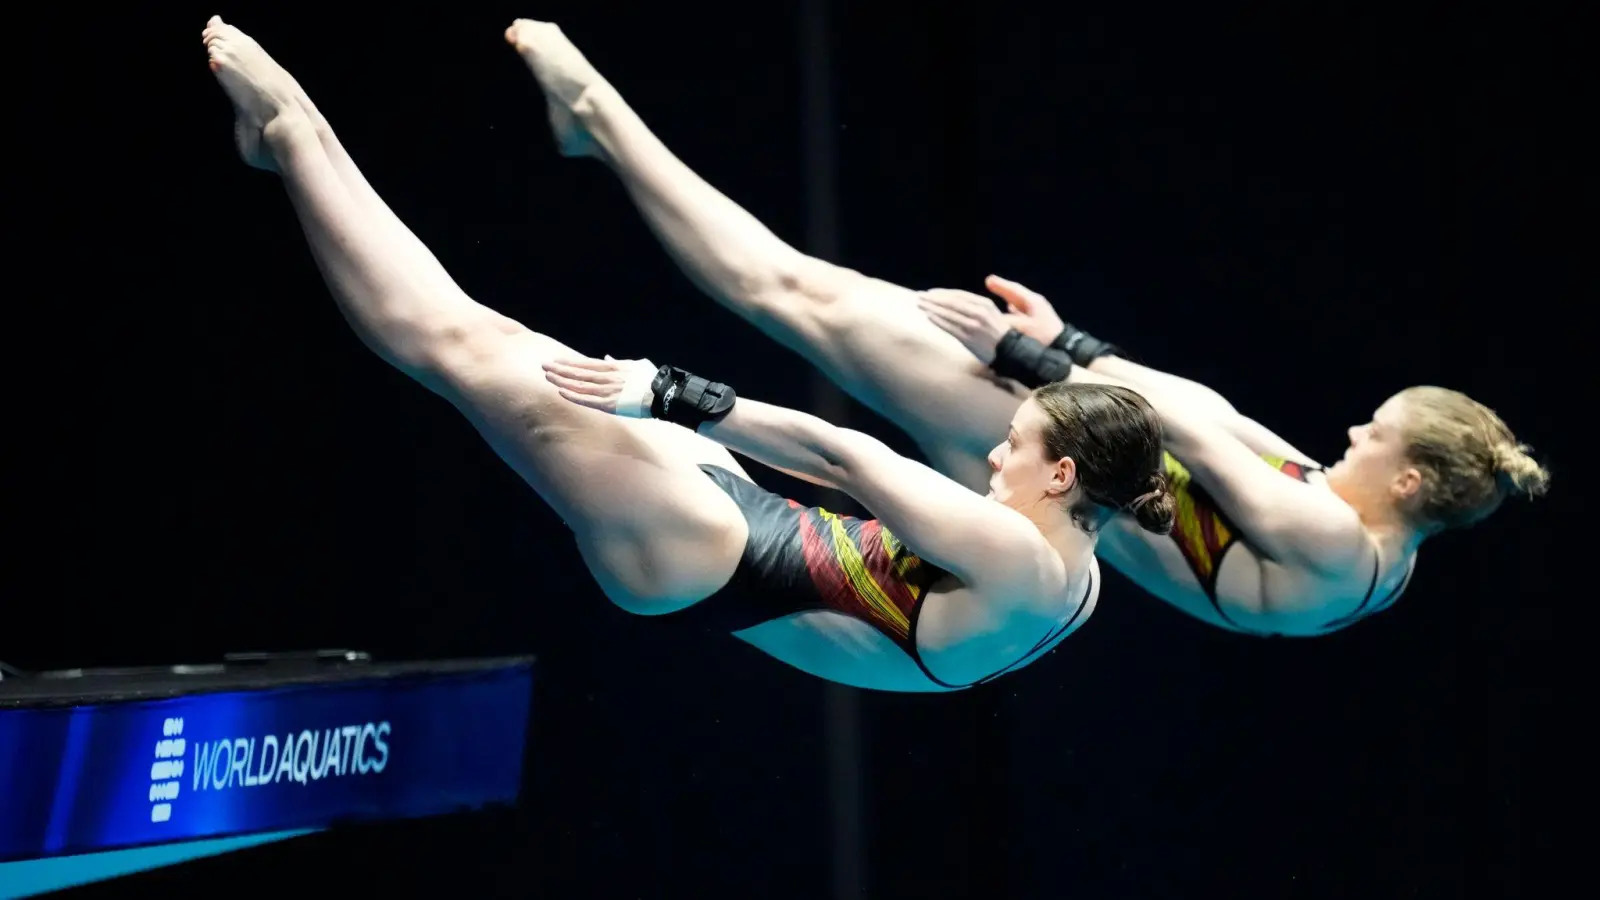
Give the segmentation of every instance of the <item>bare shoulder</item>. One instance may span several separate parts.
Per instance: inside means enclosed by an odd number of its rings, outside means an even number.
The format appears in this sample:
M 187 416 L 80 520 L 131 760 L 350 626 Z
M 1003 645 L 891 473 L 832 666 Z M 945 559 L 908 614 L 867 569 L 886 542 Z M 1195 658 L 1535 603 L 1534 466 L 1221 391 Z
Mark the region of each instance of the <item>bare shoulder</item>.
M 1277 499 L 1284 507 L 1275 521 L 1274 544 L 1283 550 L 1277 560 L 1286 564 L 1298 562 L 1324 577 L 1340 578 L 1352 562 L 1366 555 L 1371 542 L 1361 517 L 1328 486 L 1328 479 L 1319 472 L 1309 480 L 1282 479 Z
M 1033 559 L 1036 565 L 1020 565 L 1011 578 L 989 578 L 966 583 L 949 582 L 949 589 L 928 595 L 918 618 L 917 645 L 931 669 L 953 683 L 975 683 L 1026 666 L 1042 656 L 1085 623 L 1095 610 L 1099 586 L 1098 566 L 1091 553 L 1068 574 L 1051 549 Z
M 1064 617 L 1062 636 L 1081 626 L 1096 606 L 1102 582 L 1102 575 L 1097 557 L 1090 552 L 1079 564 L 1066 567 L 1064 584 L 1054 593 L 1046 615 L 1058 619 Z

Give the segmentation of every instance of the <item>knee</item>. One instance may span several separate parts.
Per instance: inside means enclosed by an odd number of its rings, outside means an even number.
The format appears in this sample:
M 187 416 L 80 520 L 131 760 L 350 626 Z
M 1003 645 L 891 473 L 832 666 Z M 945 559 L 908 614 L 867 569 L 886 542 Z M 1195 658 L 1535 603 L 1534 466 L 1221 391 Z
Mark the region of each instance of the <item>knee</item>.
M 476 373 L 502 368 L 519 334 L 527 333 L 527 329 L 514 321 L 487 310 L 474 310 L 465 314 L 431 317 L 413 324 L 411 331 L 415 336 L 407 353 L 414 368 L 437 377 L 448 378 L 467 378 Z
M 798 255 L 778 273 L 771 287 L 773 296 L 785 298 L 790 302 L 824 306 L 835 306 L 857 295 L 863 286 L 870 283 L 870 279 L 858 272 L 814 257 Z
M 861 312 L 871 304 L 877 282 L 857 272 L 812 258 L 803 259 L 784 268 L 779 276 L 768 281 L 753 296 L 744 313 L 762 330 L 790 345 L 810 346 L 829 343 L 842 331 L 857 326 L 861 318 Z

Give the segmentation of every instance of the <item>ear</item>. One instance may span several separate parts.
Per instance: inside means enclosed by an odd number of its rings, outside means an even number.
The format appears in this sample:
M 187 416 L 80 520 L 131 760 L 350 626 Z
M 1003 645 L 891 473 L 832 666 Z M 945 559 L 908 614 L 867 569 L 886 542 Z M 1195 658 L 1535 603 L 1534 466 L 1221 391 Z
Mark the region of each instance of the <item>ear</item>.
M 1413 467 L 1406 467 L 1394 478 L 1391 484 L 1391 492 L 1397 499 L 1408 500 L 1416 495 L 1420 490 L 1423 480 L 1420 471 Z
M 1064 495 L 1076 485 L 1076 465 L 1074 460 L 1069 457 L 1062 457 L 1055 465 L 1051 474 L 1051 479 L 1047 489 L 1047 493 L 1054 496 Z

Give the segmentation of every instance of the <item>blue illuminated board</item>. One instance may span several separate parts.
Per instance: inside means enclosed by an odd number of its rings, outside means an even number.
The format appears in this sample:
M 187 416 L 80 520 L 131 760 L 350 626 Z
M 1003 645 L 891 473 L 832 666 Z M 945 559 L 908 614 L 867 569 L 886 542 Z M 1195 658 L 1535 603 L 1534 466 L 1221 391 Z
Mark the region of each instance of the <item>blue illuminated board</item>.
M 117 847 L 283 829 L 326 826 L 339 821 L 415 817 L 514 801 L 518 793 L 531 694 L 532 668 L 517 666 L 462 674 L 434 674 L 74 707 L 0 710 L 0 860 L 104 850 Z

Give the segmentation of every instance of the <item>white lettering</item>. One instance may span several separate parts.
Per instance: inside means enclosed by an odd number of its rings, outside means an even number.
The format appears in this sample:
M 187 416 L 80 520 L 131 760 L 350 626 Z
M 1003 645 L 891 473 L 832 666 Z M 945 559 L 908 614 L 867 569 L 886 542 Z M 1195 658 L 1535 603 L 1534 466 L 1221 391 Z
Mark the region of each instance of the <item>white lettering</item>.
M 284 735 L 282 754 L 279 767 L 274 779 L 275 783 L 287 774 L 291 775 L 294 762 L 295 743 L 293 733 Z
M 312 780 L 319 780 L 323 777 L 326 760 L 325 748 L 322 742 L 323 731 L 312 732 L 311 755 L 309 767 Z
M 378 724 L 375 736 L 375 742 L 382 756 L 370 769 L 374 772 L 381 773 L 386 767 L 389 756 L 389 748 L 387 742 L 383 739 L 390 734 L 390 724 L 386 721 Z
M 247 738 L 247 751 L 244 757 L 243 776 L 240 783 L 246 787 L 253 787 L 260 784 L 250 764 L 254 761 L 255 737 Z
M 170 818 L 172 809 L 170 804 L 163 803 L 151 807 L 151 823 L 167 822 Z
M 235 787 L 253 787 L 277 784 L 285 780 L 306 785 L 328 778 L 381 773 L 386 768 L 390 753 L 391 724 L 386 721 L 287 732 L 283 735 L 241 736 L 188 744 L 182 739 L 163 741 L 166 750 L 193 748 L 193 784 L 195 790 L 223 790 Z M 151 767 L 152 781 L 173 781 L 183 776 L 187 760 L 159 758 Z
M 222 790 L 228 787 L 233 769 L 232 757 L 233 753 L 233 743 L 230 739 L 213 744 L 212 771 L 212 789 Z
M 309 731 L 303 729 L 298 736 L 295 751 L 295 763 L 292 775 L 293 780 L 301 784 L 306 784 L 311 765 L 311 757 L 314 747 L 314 739 Z
M 339 746 L 339 729 L 328 729 L 325 733 L 323 759 L 323 774 L 327 777 L 335 777 L 339 775 L 338 768 L 338 761 L 340 753 Z
M 195 762 L 192 789 L 199 790 L 202 786 L 202 779 L 208 768 L 212 750 L 211 744 L 196 744 L 195 749 Z
M 340 775 L 346 774 L 350 769 L 351 753 L 355 746 L 355 740 L 360 731 L 359 726 L 347 725 L 342 728 Z
M 250 758 L 253 754 L 253 740 L 242 738 L 238 738 L 233 741 L 233 747 L 230 753 L 232 763 L 228 778 L 230 784 L 234 783 L 236 773 L 239 783 L 243 784 Z
M 275 781 L 274 772 L 278 761 L 279 747 L 277 736 L 268 734 L 262 738 L 262 753 L 255 784 L 265 784 Z
M 162 783 L 154 783 L 150 785 L 149 794 L 149 801 L 153 803 L 160 801 L 170 801 L 178 798 L 181 783 L 175 780 Z
M 370 767 L 365 756 L 365 746 L 374 729 L 372 723 L 362 726 L 357 739 L 357 744 L 355 752 L 357 773 L 364 775 L 369 773 Z

